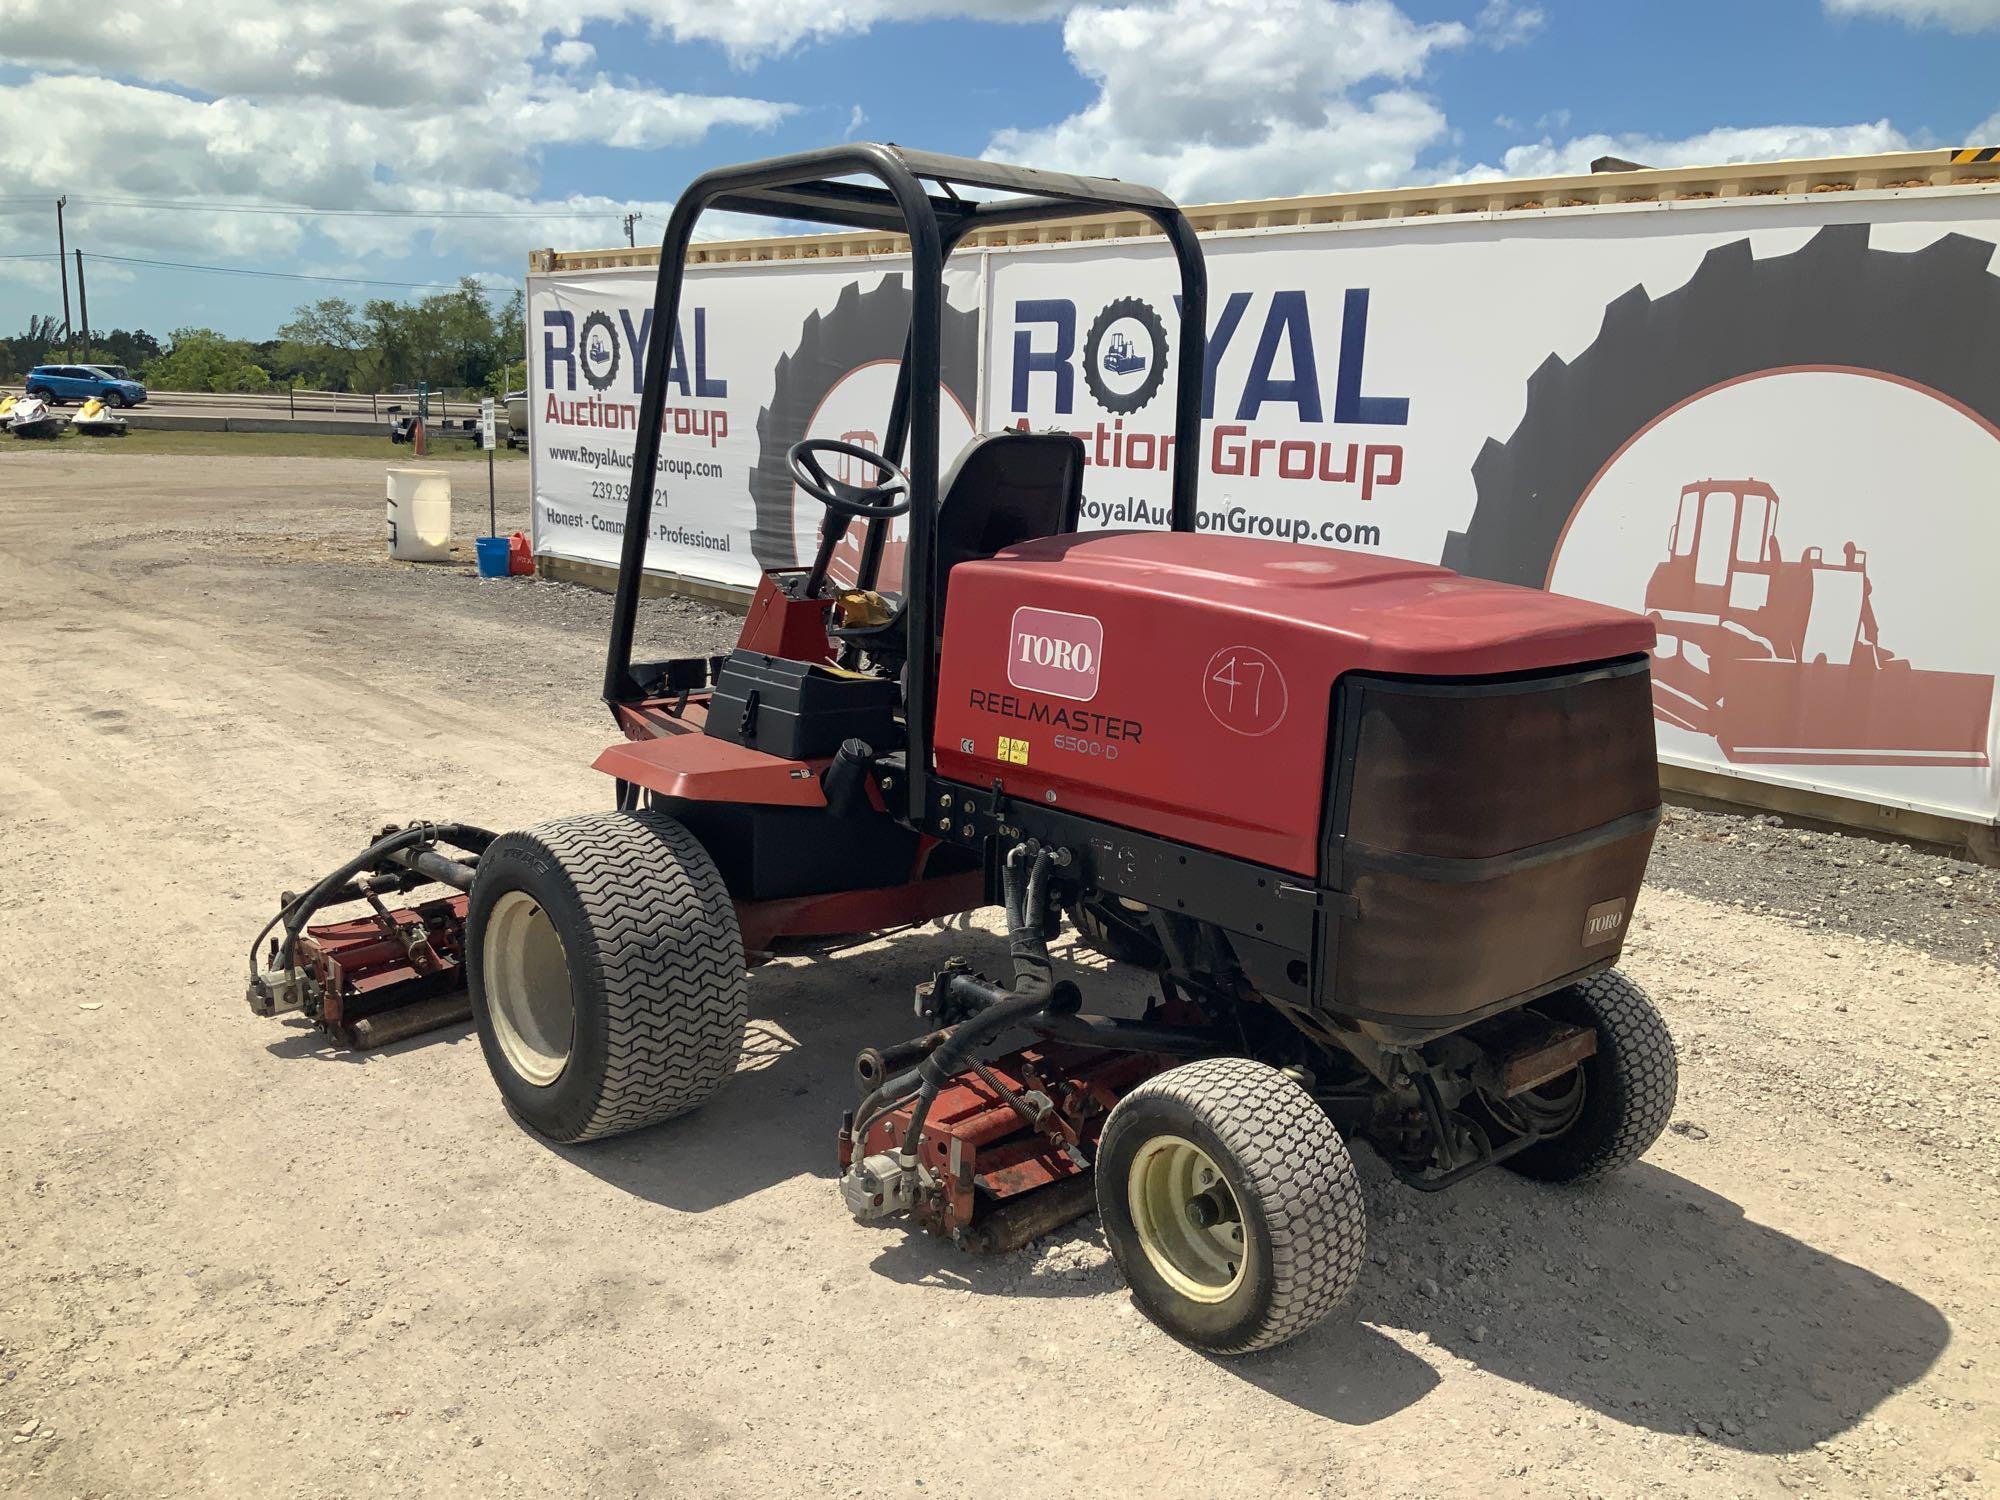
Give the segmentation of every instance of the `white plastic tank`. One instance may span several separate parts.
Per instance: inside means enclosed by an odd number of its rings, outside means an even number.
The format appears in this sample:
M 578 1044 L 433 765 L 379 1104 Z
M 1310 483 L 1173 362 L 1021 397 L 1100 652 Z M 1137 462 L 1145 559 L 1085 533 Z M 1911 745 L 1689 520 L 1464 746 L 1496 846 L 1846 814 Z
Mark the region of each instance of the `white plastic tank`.
M 450 476 L 440 468 L 391 468 L 387 472 L 387 535 L 390 556 L 395 559 L 428 562 L 449 560 L 452 530 Z

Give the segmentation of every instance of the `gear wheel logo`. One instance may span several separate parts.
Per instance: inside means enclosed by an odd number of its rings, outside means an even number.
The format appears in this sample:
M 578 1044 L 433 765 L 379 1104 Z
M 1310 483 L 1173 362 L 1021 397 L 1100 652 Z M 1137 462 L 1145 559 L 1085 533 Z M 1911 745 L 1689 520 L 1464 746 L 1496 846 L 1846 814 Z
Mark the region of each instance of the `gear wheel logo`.
M 1167 335 L 1159 315 L 1143 299 L 1127 297 L 1107 303 L 1092 323 L 1085 341 L 1083 375 L 1091 396 L 1107 413 L 1128 414 L 1144 408 L 1158 392 L 1164 380 L 1168 356 Z
M 1992 241 L 1947 233 L 1916 252 L 1873 247 L 1866 222 L 1830 224 L 1789 254 L 1756 257 L 1747 237 L 1710 248 L 1685 285 L 1656 297 L 1637 285 L 1608 304 L 1596 342 L 1570 361 L 1551 354 L 1526 382 L 1526 411 L 1506 441 L 1488 440 L 1473 466 L 1477 505 L 1464 530 L 1449 533 L 1441 561 L 1458 572 L 1533 587 L 1546 587 L 1563 532 L 1592 485 L 1631 440 L 1664 414 L 1709 390 L 1760 373 L 1822 366 L 1877 372 L 1933 391 L 1983 421 L 2000 424 L 2000 364 L 1990 353 L 2000 339 L 2000 278 L 1991 274 Z
M 618 376 L 621 360 L 621 352 L 618 338 L 609 315 L 601 310 L 588 315 L 580 326 L 579 363 L 585 380 L 597 391 L 607 390 Z
M 766 568 L 791 568 L 810 558 L 824 510 L 798 492 L 786 458 L 790 444 L 806 436 L 845 436 L 871 448 L 879 446 L 879 424 L 887 419 L 896 370 L 905 352 L 912 297 L 901 272 L 893 272 L 865 293 L 860 281 L 845 284 L 832 307 L 806 316 L 795 348 L 778 358 L 773 375 L 773 394 L 756 419 L 761 456 L 750 480 L 757 521 L 752 534 L 753 555 Z M 951 398 L 944 403 L 943 458 L 948 462 L 972 433 L 980 323 L 976 310 L 946 305 L 941 326 L 943 387 Z M 878 400 L 860 400 L 855 422 L 827 423 L 837 410 L 852 411 L 849 394 L 858 397 L 873 376 L 885 383 Z M 884 578 L 897 579 L 900 563 L 885 565 Z

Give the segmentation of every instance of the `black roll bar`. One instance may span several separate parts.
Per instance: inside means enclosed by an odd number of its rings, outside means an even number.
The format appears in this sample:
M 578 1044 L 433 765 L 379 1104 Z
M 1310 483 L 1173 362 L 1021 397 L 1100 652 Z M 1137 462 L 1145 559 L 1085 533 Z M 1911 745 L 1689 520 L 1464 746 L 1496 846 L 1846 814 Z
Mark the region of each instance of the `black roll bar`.
M 709 209 L 904 233 L 912 256 L 912 317 L 883 450 L 894 459 L 905 453 L 912 487 L 906 569 L 907 579 L 907 817 L 920 824 L 926 814 L 936 662 L 926 644 L 935 634 L 934 534 L 940 461 L 939 430 L 944 262 L 966 237 L 982 229 L 1110 212 L 1142 214 L 1164 232 L 1178 263 L 1182 291 L 1170 524 L 1175 531 L 1195 531 L 1200 412 L 1205 372 L 1206 274 L 1199 242 L 1180 209 L 1162 193 L 1133 184 L 917 152 L 882 144 L 856 143 L 710 171 L 695 180 L 676 202 L 662 240 L 604 681 L 604 700 L 615 709 L 645 696 L 631 672 L 633 638 L 654 501 L 668 366 L 695 223 Z M 885 535 L 872 522 L 864 548 L 865 577 L 876 571 Z M 1016 195 L 998 198 L 962 198 L 957 186 Z M 925 180 L 944 189 L 943 198 L 925 191 Z M 844 179 L 872 178 L 880 188 Z

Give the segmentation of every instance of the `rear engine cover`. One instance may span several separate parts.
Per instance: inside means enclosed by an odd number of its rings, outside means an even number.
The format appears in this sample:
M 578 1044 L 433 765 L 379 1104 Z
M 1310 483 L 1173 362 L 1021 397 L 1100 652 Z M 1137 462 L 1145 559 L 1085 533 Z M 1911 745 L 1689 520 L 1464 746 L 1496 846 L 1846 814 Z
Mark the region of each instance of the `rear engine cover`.
M 1540 591 L 1470 579 L 1434 566 L 1286 543 L 1158 532 L 1100 532 L 1035 540 L 953 568 L 950 578 L 934 739 L 938 773 L 1113 823 L 1288 871 L 1318 875 L 1329 778 L 1330 715 L 1335 682 L 1349 672 L 1452 678 L 1535 671 L 1630 656 L 1651 649 L 1653 627 L 1636 615 Z
M 1325 911 L 1314 999 L 1320 1008 L 1406 1035 L 1445 1030 L 1611 963 L 1622 944 L 1653 839 L 1660 803 L 1648 676 L 1641 656 L 1603 666 L 1466 680 L 1349 675 L 1336 692 L 1337 745 L 1322 883 L 1347 899 Z

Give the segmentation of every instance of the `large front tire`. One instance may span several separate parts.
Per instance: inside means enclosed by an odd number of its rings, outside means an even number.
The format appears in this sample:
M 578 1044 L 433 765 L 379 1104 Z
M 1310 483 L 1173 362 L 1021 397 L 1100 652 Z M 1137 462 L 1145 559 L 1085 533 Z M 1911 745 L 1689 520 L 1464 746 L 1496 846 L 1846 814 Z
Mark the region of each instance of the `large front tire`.
M 747 1021 L 747 981 L 739 928 L 731 899 L 711 858 L 690 831 L 662 812 L 582 814 L 503 835 L 482 855 L 468 910 L 466 957 L 473 1015 L 488 1066 L 508 1106 L 535 1133 L 557 1144 L 579 1143 L 648 1126 L 692 1109 L 714 1094 L 735 1070 Z
M 1613 968 L 1538 1001 L 1534 1008 L 1557 1019 L 1597 1030 L 1597 1052 L 1579 1067 L 1583 1097 L 1571 1123 L 1554 1135 L 1506 1159 L 1505 1165 L 1524 1176 L 1547 1182 L 1580 1182 L 1608 1175 L 1637 1160 L 1658 1139 L 1671 1117 L 1677 1097 L 1677 1055 L 1665 1022 L 1642 988 Z M 1575 1073 L 1553 1081 L 1546 1091 L 1563 1091 L 1577 1086 Z
M 1324 1112 L 1295 1081 L 1265 1064 L 1242 1058 L 1212 1058 L 1170 1069 L 1133 1090 L 1114 1109 L 1103 1132 L 1097 1162 L 1097 1197 L 1108 1244 L 1140 1308 L 1175 1337 L 1204 1350 L 1233 1355 L 1273 1347 L 1309 1329 L 1349 1298 L 1365 1260 L 1365 1207 L 1356 1171 L 1345 1144 Z

